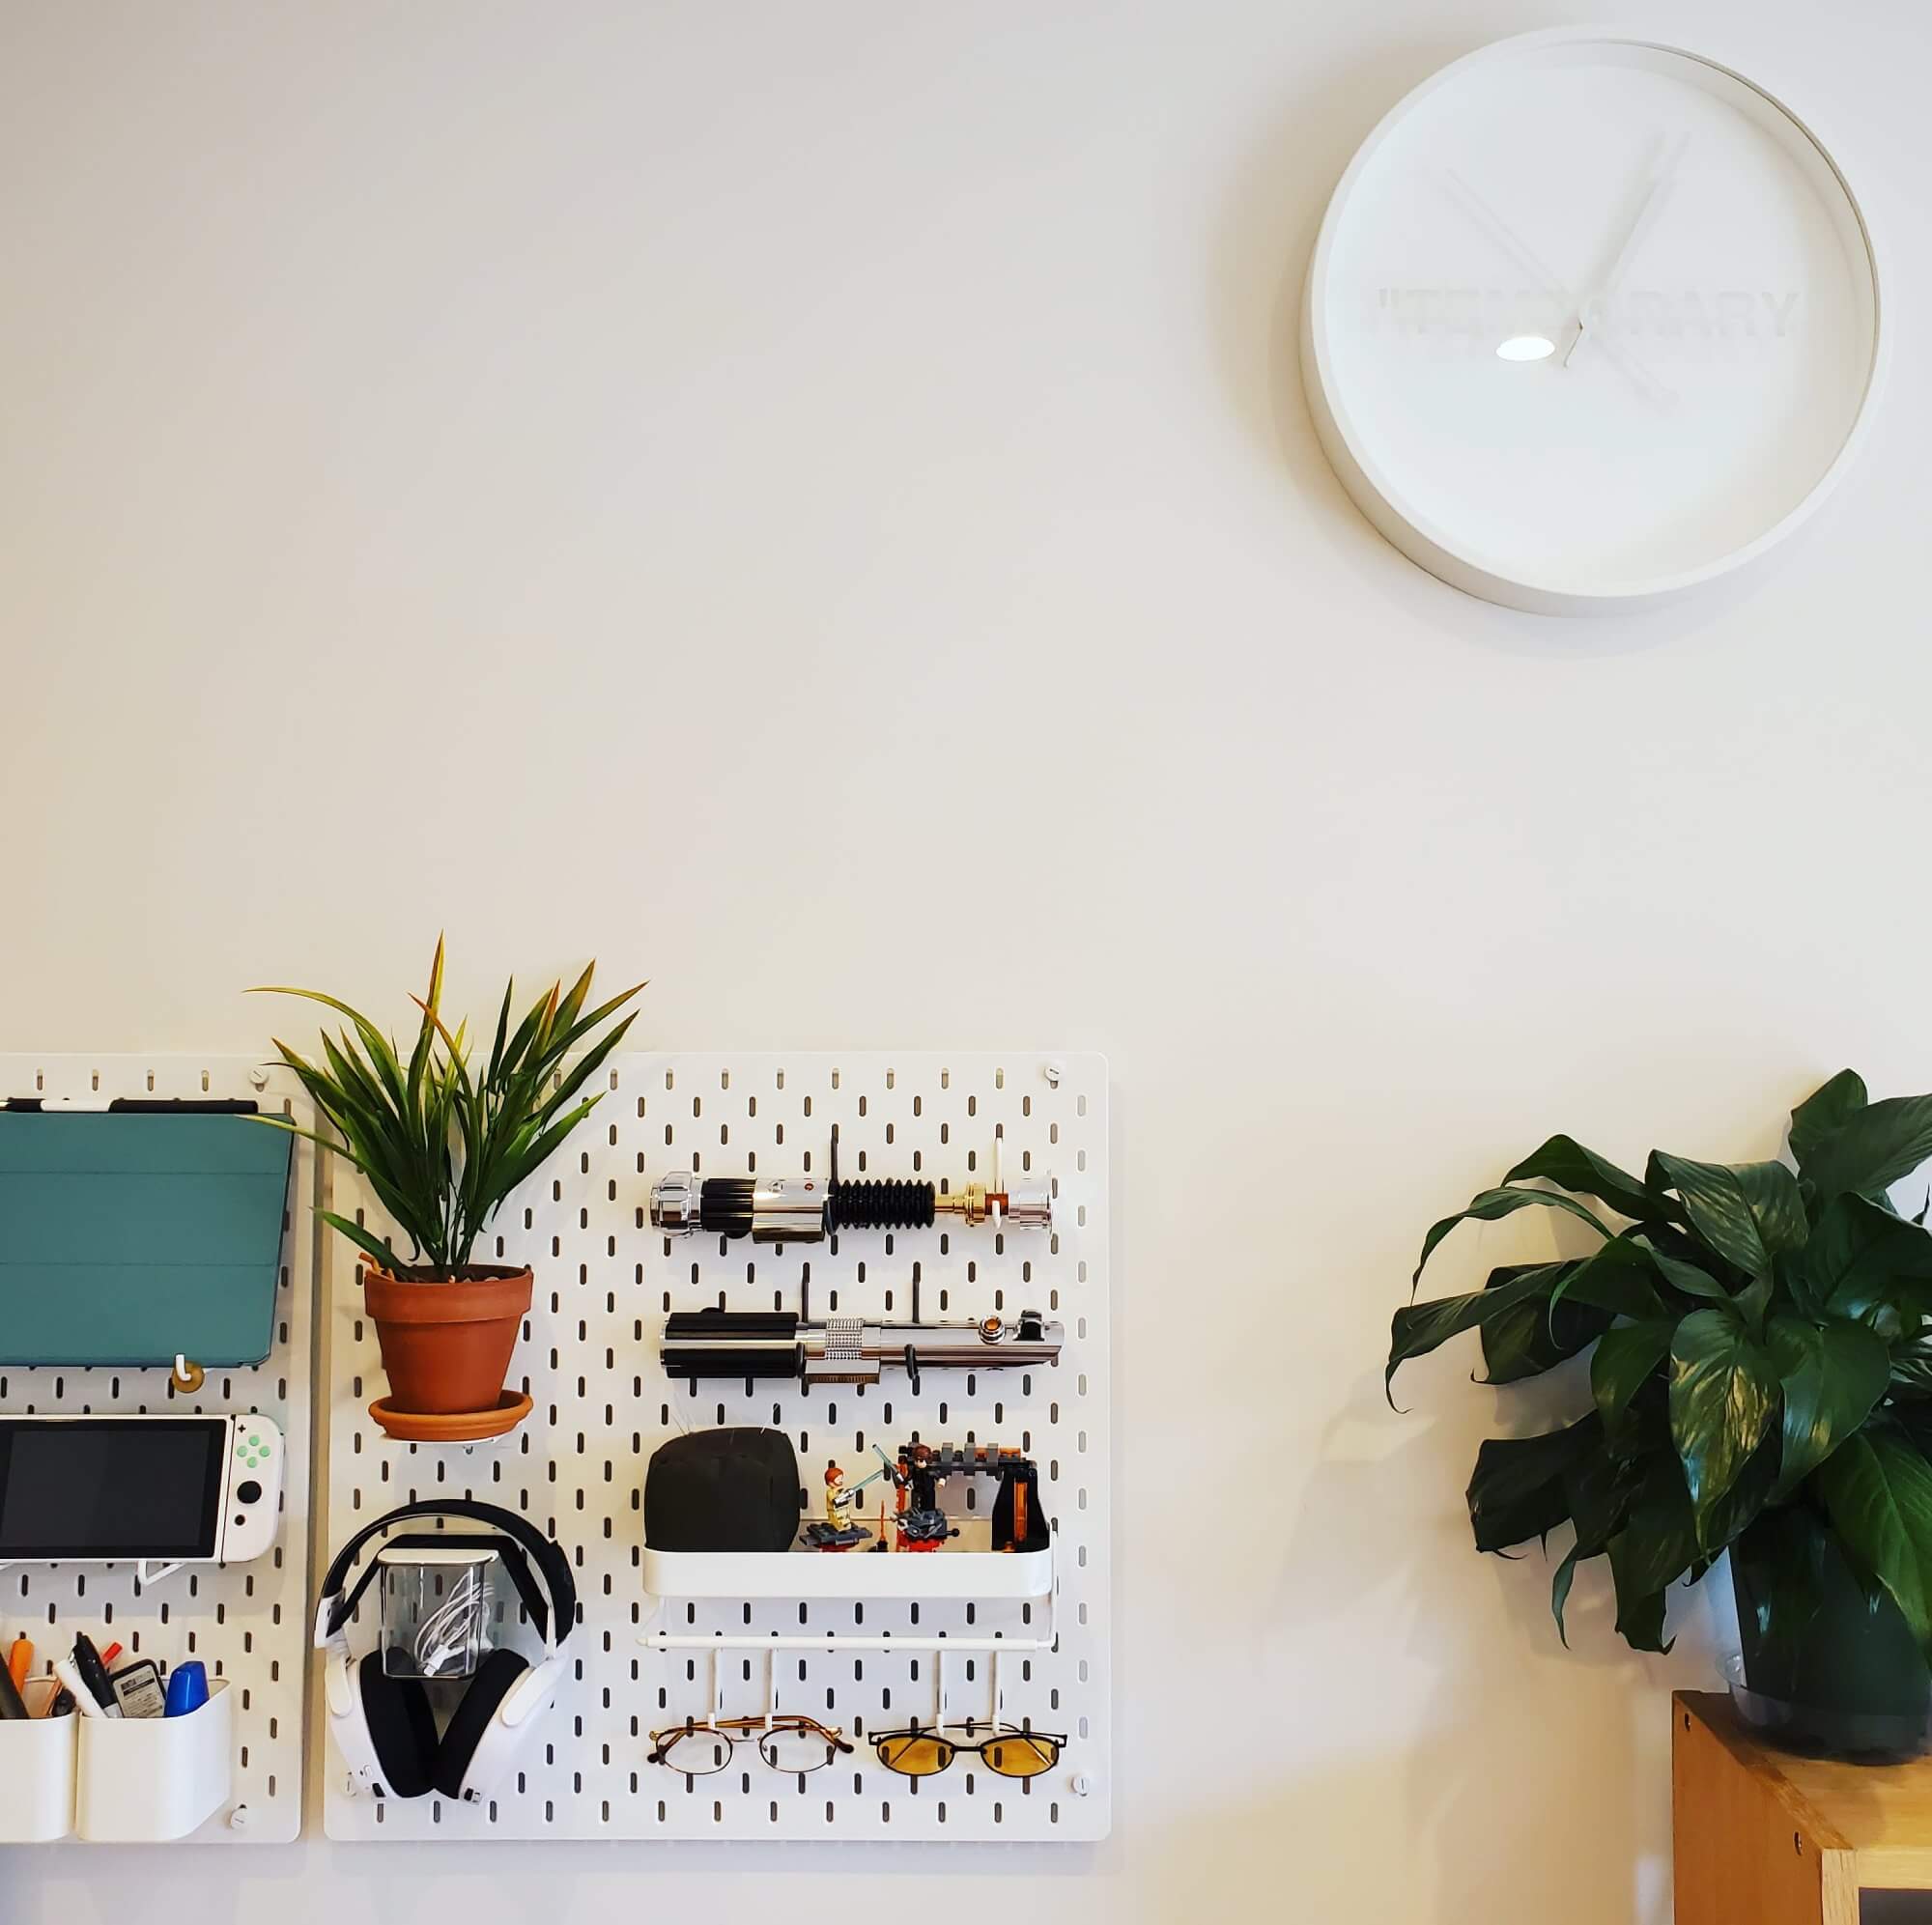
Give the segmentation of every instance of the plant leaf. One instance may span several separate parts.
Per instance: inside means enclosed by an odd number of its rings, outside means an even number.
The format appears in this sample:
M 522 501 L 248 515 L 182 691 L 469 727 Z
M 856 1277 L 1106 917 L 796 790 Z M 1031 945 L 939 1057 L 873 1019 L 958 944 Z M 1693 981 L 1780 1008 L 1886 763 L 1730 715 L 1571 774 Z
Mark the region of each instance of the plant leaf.
M 1788 1316 L 1772 1316 L 1766 1329 L 1766 1345 L 1783 1389 L 1781 1467 L 1776 1496 L 1787 1496 L 1804 1478 L 1863 1425 L 1887 1390 L 1892 1370 L 1888 1345 L 1870 1330 L 1856 1322 L 1833 1322 L 1821 1328 Z
M 1541 1275 L 1542 1266 L 1530 1266 L 1503 1285 L 1455 1297 L 1399 1308 L 1392 1316 L 1389 1353 L 1385 1371 L 1385 1392 L 1392 1405 L 1392 1380 L 1402 1364 L 1432 1352 L 1456 1336 L 1507 1314 L 1516 1304 L 1532 1301 L 1541 1315 L 1548 1300 L 1548 1285 Z
M 1667 1284 L 1682 1293 L 1700 1300 L 1727 1303 L 1732 1300 L 1732 1293 L 1722 1281 L 1691 1260 L 1658 1250 L 1645 1237 L 1641 1239 L 1651 1248 L 1657 1268 Z
M 1805 1161 L 1813 1149 L 1868 1105 L 1868 1092 L 1862 1078 L 1848 1068 L 1837 1073 L 1792 1111 L 1788 1142 L 1801 1175 L 1806 1175 Z
M 563 997 L 557 1007 L 556 1026 L 559 1031 L 567 1033 L 575 1023 L 591 984 L 595 970 L 594 960 L 584 968 L 571 989 Z
M 289 995 L 321 1004 L 348 1017 L 356 1030 L 365 1049 L 394 1091 L 400 1094 L 402 1084 L 401 1070 L 392 1047 L 371 1021 L 345 1002 L 325 993 L 294 987 L 270 985 L 254 988 L 249 993 Z
M 1634 1649 L 1662 1653 L 1670 1649 L 1663 1636 L 1667 1586 L 1697 1566 L 1698 1545 L 1692 1510 L 1681 1468 L 1673 1456 L 1660 1454 L 1650 1461 L 1624 1527 L 1606 1544 L 1616 1595 L 1618 1631 Z
M 1667 1317 L 1617 1325 L 1603 1336 L 1591 1360 L 1592 1395 L 1605 1427 L 1613 1430 L 1641 1385 L 1656 1373 L 1669 1354 L 1677 1321 Z
M 1802 1168 L 1822 1204 L 1844 1192 L 1876 1198 L 1932 1157 L 1932 1095 L 1886 1099 L 1855 1111 L 1834 1128 L 1811 1141 Z
M 1890 1361 L 1890 1381 L 1893 1398 L 1917 1403 L 1932 1399 L 1932 1347 L 1922 1336 L 1893 1350 Z
M 1494 1221 L 1530 1206 L 1552 1208 L 1566 1212 L 1588 1224 L 1606 1239 L 1611 1232 L 1588 1208 L 1559 1192 L 1503 1187 L 1479 1193 L 1465 1209 L 1437 1222 L 1427 1234 L 1411 1283 L 1415 1285 L 1435 1249 L 1455 1227 L 1465 1220 Z
M 1480 1447 L 1476 1465 L 1466 1491 L 1467 1508 L 1478 1550 L 1497 1552 L 1543 1535 L 1571 1515 L 1563 1479 L 1568 1468 L 1602 1440 L 1602 1424 L 1594 1411 L 1563 1430 L 1530 1437 L 1487 1439 Z
M 1768 1268 L 1735 1296 L 1734 1306 L 1753 1341 L 1762 1343 L 1765 1322 L 1775 1285 L 1774 1271 Z
M 559 1075 L 556 1089 L 540 1113 L 541 1120 L 547 1125 L 576 1094 L 622 1041 L 635 1019 L 635 1012 L 628 1016 L 597 1044 Z M 603 1090 L 586 1100 L 592 1104 L 602 1099 Z
M 1719 1509 L 1761 1441 L 1775 1410 L 1779 1387 L 1770 1363 L 1731 1314 L 1716 1309 L 1694 1311 L 1678 1325 L 1670 1347 L 1669 1426 L 1688 1489 L 1699 1546 L 1713 1555 L 1722 1544 L 1712 1541 Z
M 1876 1580 L 1893 1598 L 1922 1648 L 1932 1654 L 1932 1467 L 1915 1445 L 1893 1429 L 1873 1427 L 1848 1439 L 1813 1473 L 1813 1486 L 1823 1499 L 1833 1528 L 1861 1572 Z
M 1850 1318 L 1861 1318 L 1877 1306 L 1887 1306 L 1915 1320 L 1932 1304 L 1932 1233 L 1854 1193 L 1840 1193 L 1823 1206 L 1810 1240 L 1798 1260 L 1804 1288 L 1823 1313 Z
M 1552 1577 L 1550 1609 L 1562 1643 L 1568 1650 L 1567 1630 L 1565 1614 L 1573 1584 L 1575 1571 L 1580 1557 L 1579 1547 L 1573 1544 L 1559 1564 Z
M 1485 1321 L 1479 1326 L 1487 1384 L 1499 1385 L 1520 1381 L 1541 1373 L 1577 1355 L 1609 1327 L 1612 1315 L 1589 1305 L 1550 1303 L 1547 1293 L 1522 1298 L 1501 1316 Z M 1547 1285 L 1554 1285 L 1574 1265 L 1560 1262 L 1543 1265 L 1504 1266 L 1492 1272 L 1485 1288 L 1498 1288 L 1529 1270 L 1541 1271 Z
M 1654 1185 L 1677 1189 L 1694 1230 L 1717 1253 L 1753 1278 L 1768 1272 L 1774 1253 L 1803 1246 L 1810 1231 L 1796 1177 L 1783 1163 L 1765 1162 L 1737 1165 L 1707 1164 L 1653 1150 L 1646 1178 Z
M 1563 1472 L 1564 1496 L 1575 1526 L 1576 1539 L 1551 1580 L 1551 1609 L 1562 1640 L 1567 1648 L 1567 1629 L 1564 1615 L 1577 1564 L 1604 1554 L 1610 1538 L 1623 1527 L 1633 1503 L 1642 1489 L 1642 1467 L 1607 1443 L 1584 1451 Z
M 317 1215 L 382 1264 L 386 1271 L 393 1271 L 398 1260 L 391 1246 L 367 1229 L 337 1213 L 327 1209 L 317 1209 Z
M 1654 1288 L 1658 1269 L 1655 1254 L 1629 1231 L 1609 1239 L 1589 1258 L 1573 1262 L 1552 1290 L 1552 1304 L 1574 1300 L 1617 1315 L 1638 1319 L 1665 1316 L 1668 1310 Z
M 1637 1220 L 1677 1217 L 1679 1213 L 1670 1197 L 1649 1190 L 1636 1178 L 1565 1134 L 1554 1135 L 1506 1174 L 1503 1181 L 1506 1186 L 1529 1178 L 1542 1178 L 1577 1194 L 1590 1196 L 1626 1217 Z

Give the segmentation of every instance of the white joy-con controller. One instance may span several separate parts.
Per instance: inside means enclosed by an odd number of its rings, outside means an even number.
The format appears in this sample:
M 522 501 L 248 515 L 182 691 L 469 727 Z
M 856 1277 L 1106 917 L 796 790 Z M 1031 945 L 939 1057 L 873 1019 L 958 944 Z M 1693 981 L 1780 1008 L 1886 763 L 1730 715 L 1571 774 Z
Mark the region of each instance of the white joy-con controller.
M 229 1418 L 230 1437 L 225 1451 L 221 1515 L 215 1556 L 223 1564 L 248 1562 L 272 1548 L 278 1532 L 283 1477 L 284 1440 L 277 1425 L 265 1415 L 239 1415 Z

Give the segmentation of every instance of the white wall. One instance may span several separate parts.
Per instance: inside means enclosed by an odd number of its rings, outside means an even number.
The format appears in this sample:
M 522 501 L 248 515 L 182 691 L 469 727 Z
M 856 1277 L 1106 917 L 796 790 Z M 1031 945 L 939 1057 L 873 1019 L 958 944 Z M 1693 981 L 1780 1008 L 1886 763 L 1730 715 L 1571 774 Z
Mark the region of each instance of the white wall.
M 10 1049 L 257 1048 L 272 1018 L 244 984 L 312 980 L 398 1013 L 446 927 L 459 995 L 597 956 L 652 983 L 639 1034 L 655 1046 L 1061 1043 L 1108 1049 L 1117 1076 L 1119 1828 L 1098 1851 L 526 1849 L 5 1856 L 7 1925 L 550 1919 L 1021 1920 L 1661 1920 L 1667 1911 L 1666 1688 L 1711 1678 L 1699 1617 L 1668 1662 L 1624 1656 L 1594 1574 L 1579 1583 L 1567 1656 L 1546 1615 L 1547 1566 L 1476 1558 L 1460 1495 L 1493 1401 L 1458 1352 L 1407 1376 L 1401 1418 L 1380 1403 L 1379 1355 L 1423 1227 L 1559 1125 L 1614 1153 L 1769 1154 L 1789 1100 L 1847 1061 L 1885 1091 L 1931 1085 L 1923 503 L 1928 25 L 1913 0 L 1699 0 L 1668 15 L 1675 34 L 1786 86 L 1845 149 L 1887 240 L 1902 326 L 1889 403 L 1865 462 L 1799 550 L 1752 584 L 1659 618 L 1577 629 L 1462 600 L 1385 549 L 1346 503 L 1310 437 L 1293 349 L 1298 280 L 1323 199 L 1355 141 L 1410 82 L 1488 37 L 1580 15 L 1641 19 L 1614 0 L 902 4 L 8 4 L 0 23 L 0 1027 Z M 1445 1262 L 1445 1287 L 1517 1246 L 1507 1226 Z

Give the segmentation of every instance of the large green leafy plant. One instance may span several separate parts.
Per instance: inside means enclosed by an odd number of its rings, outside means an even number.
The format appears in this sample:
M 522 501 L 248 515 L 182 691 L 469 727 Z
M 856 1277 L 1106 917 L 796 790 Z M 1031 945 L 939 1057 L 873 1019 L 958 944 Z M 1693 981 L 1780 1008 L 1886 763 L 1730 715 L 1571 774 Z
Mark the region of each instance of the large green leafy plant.
M 389 1244 L 367 1228 L 332 1211 L 321 1211 L 325 1220 L 386 1269 L 431 1281 L 451 1281 L 469 1266 L 475 1242 L 501 1203 L 544 1163 L 601 1098 L 578 1094 L 625 1036 L 635 1011 L 592 1042 L 592 1033 L 639 993 L 640 984 L 586 1011 L 595 964 L 588 965 L 567 993 L 559 980 L 511 1028 L 514 982 L 506 986 L 488 1061 L 473 1072 L 465 1023 L 451 1033 L 440 1015 L 444 951 L 440 938 L 425 997 L 414 998 L 422 1019 L 407 1058 L 367 1017 L 332 996 L 306 989 L 271 988 L 257 992 L 299 996 L 336 1010 L 349 1021 L 337 1037 L 322 1033 L 323 1063 L 311 1063 L 277 1038 L 279 1058 L 296 1075 L 339 1141 L 275 1118 L 263 1118 L 342 1156 L 362 1174 L 412 1249 L 410 1265 L 400 1265 Z
M 1577 1564 L 1604 1555 L 1614 1582 L 1618 1630 L 1637 1650 L 1664 1650 L 1665 1592 L 1677 1580 L 1694 1581 L 1733 1545 L 1776 1596 L 1787 1629 L 1813 1609 L 1824 1556 L 1835 1547 L 1873 1595 L 1889 1594 L 1925 1651 L 1932 1645 L 1932 1232 L 1894 1209 L 1888 1192 L 1932 1156 L 1932 1095 L 1869 1102 L 1863 1081 L 1847 1069 L 1792 1113 L 1791 1160 L 1719 1166 L 1653 1151 L 1640 1180 L 1565 1136 L 1555 1136 L 1426 1236 L 1415 1279 L 1458 1223 L 1497 1220 L 1526 1208 L 1556 1210 L 1586 1225 L 1599 1241 L 1584 1257 L 1494 1269 L 1480 1291 L 1399 1309 L 1393 1319 L 1387 1374 L 1465 1331 L 1478 1330 L 1490 1383 L 1518 1384 L 1588 1350 L 1590 1408 L 1549 1434 L 1492 1439 L 1481 1446 L 1466 1499 L 1478 1549 L 1501 1552 L 1573 1522 L 1576 1540 L 1553 1574 L 1552 1607 L 1560 1629 Z

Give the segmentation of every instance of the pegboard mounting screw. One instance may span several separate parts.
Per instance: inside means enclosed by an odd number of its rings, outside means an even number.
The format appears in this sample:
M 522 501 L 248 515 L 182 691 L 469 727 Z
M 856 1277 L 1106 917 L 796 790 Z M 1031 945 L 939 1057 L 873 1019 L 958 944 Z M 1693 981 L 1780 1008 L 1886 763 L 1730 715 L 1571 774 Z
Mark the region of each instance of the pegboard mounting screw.
M 237 1805 L 229 1817 L 228 1824 L 231 1828 L 239 1830 L 246 1829 L 250 1823 L 250 1814 L 247 1806 L 244 1802 Z
M 1064 1072 L 1063 1065 L 1057 1062 L 1049 1062 L 1042 1066 L 1042 1073 L 1049 1088 L 1057 1090 L 1060 1086 Z
M 1071 1790 L 1075 1796 L 1084 1798 L 1092 1795 L 1094 1788 L 1094 1781 L 1088 1773 L 1083 1772 L 1075 1775 L 1072 1781 Z
M 251 1087 L 259 1092 L 267 1089 L 270 1079 L 269 1071 L 264 1066 L 256 1066 L 249 1071 L 248 1080 Z

